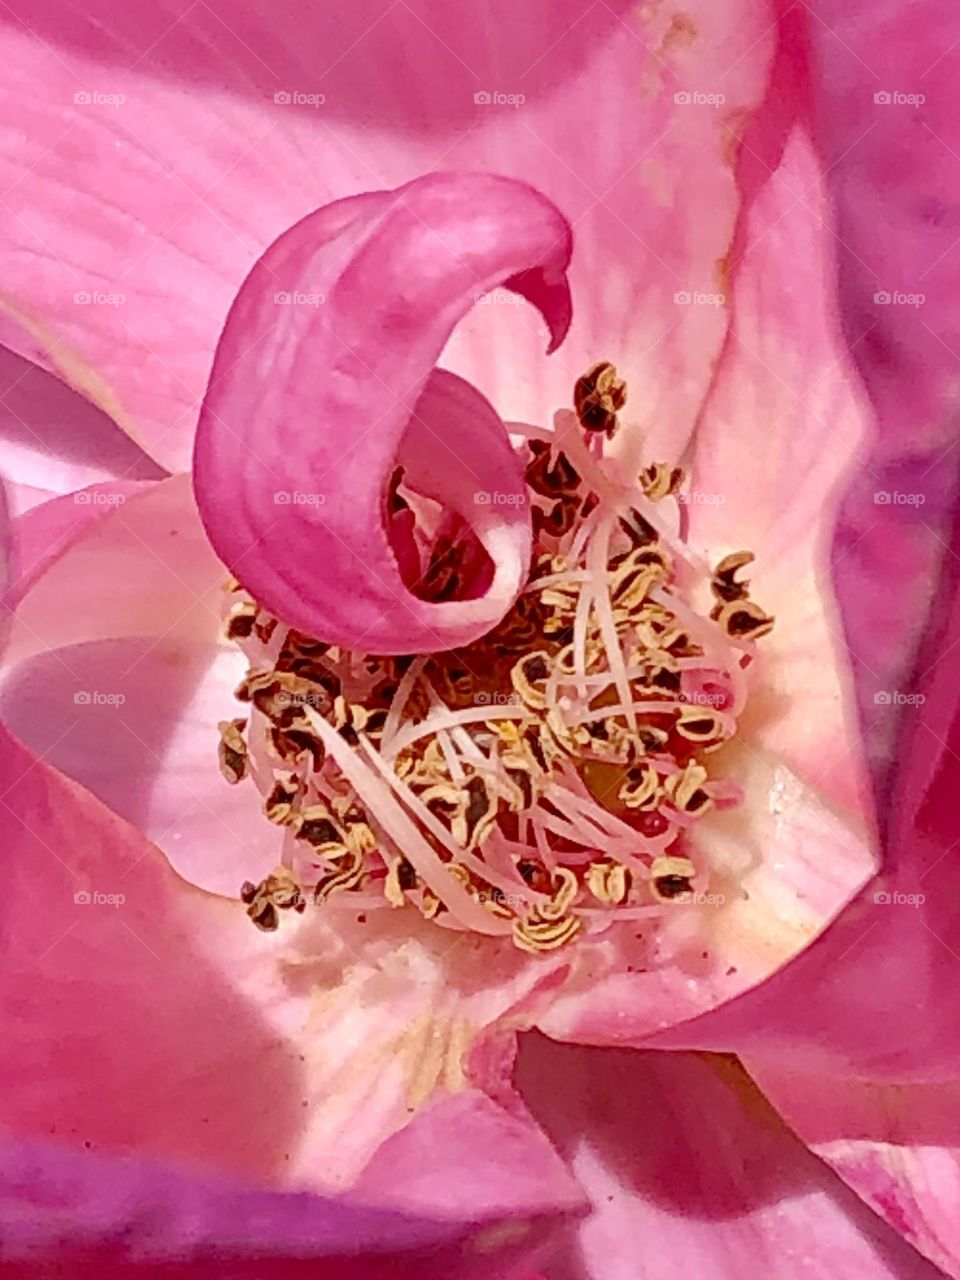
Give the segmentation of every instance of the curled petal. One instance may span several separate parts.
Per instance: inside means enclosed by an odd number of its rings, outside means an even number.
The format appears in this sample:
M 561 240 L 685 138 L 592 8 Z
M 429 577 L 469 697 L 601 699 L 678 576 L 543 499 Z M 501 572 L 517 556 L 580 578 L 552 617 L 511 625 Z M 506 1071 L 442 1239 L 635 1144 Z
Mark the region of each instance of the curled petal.
M 480 396 L 430 376 L 451 330 L 482 294 L 500 283 L 528 298 L 541 310 L 551 331 L 551 349 L 563 340 L 572 313 L 565 275 L 571 249 L 570 227 L 553 205 L 524 183 L 481 173 L 424 177 L 393 192 L 367 193 L 317 210 L 281 236 L 257 263 L 238 295 L 222 336 L 202 412 L 195 453 L 195 487 L 205 525 L 218 554 L 259 600 L 289 623 L 329 641 L 378 653 L 428 651 L 470 642 L 500 620 L 522 584 L 530 549 L 529 515 L 523 505 L 504 502 L 478 523 L 476 494 L 522 494 L 522 473 L 498 417 Z M 405 586 L 385 528 L 385 488 L 411 437 L 419 455 L 428 441 L 436 457 L 436 495 L 472 527 L 494 565 L 492 583 L 480 599 L 426 603 Z

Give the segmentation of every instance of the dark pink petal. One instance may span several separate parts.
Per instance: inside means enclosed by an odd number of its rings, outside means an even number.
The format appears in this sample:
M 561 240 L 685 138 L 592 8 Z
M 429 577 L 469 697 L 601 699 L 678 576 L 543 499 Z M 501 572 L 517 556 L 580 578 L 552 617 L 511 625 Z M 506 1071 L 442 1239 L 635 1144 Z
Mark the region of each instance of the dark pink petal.
M 748 1064 L 755 1079 L 792 1129 L 848 1183 L 893 1228 L 952 1277 L 960 1277 L 960 1082 L 956 1079 L 939 1084 L 889 1084 L 809 1075 L 758 1059 Z
M 831 1280 L 933 1280 L 940 1274 L 873 1214 L 801 1144 L 763 1098 L 735 1060 L 703 1056 L 561 1046 L 538 1037 L 523 1038 L 516 1081 L 528 1106 L 556 1143 L 590 1197 L 594 1211 L 585 1221 L 564 1275 L 583 1280 L 671 1280 L 681 1271 L 702 1280 L 737 1280 L 745 1275 L 802 1276 Z
M 565 335 L 571 312 L 565 273 L 571 250 L 569 227 L 555 207 L 526 185 L 492 175 L 433 175 L 393 192 L 372 193 L 322 208 L 281 236 L 259 260 L 237 297 L 221 339 L 198 431 L 194 470 L 198 501 L 214 548 L 254 597 L 285 621 L 323 639 L 369 652 L 412 653 L 468 643 L 497 623 L 518 593 L 528 568 L 531 538 L 521 465 L 495 412 L 469 385 L 450 377 L 429 377 L 448 335 L 477 298 L 499 284 L 526 296 L 542 309 L 555 347 Z M 436 455 L 427 490 L 470 524 L 493 563 L 493 580 L 483 597 L 438 604 L 422 601 L 405 586 L 385 531 L 385 491 L 396 465 L 422 456 L 426 449 Z
M 956 422 L 957 365 L 960 358 L 960 129 L 955 54 L 960 28 L 957 10 L 929 0 L 907 6 L 887 0 L 877 6 L 862 0 L 816 0 L 810 24 L 815 126 L 836 203 L 840 280 L 847 338 L 876 408 L 877 423 L 842 508 L 836 534 L 836 578 L 844 612 L 844 626 L 856 664 L 862 715 L 880 774 L 893 754 L 902 706 L 874 701 L 876 693 L 905 693 L 926 665 L 914 670 L 932 601 L 950 590 L 937 584 L 942 571 L 948 574 L 957 491 Z
M 529 1265 L 541 1255 L 557 1215 L 551 1207 L 521 1223 L 512 1212 L 487 1213 L 483 1207 L 464 1218 L 441 1221 L 384 1208 L 374 1200 L 324 1198 L 308 1193 L 278 1193 L 133 1157 L 107 1157 L 95 1152 L 71 1152 L 52 1141 L 8 1141 L 0 1145 L 0 1262 L 5 1280 L 40 1280 L 53 1274 L 93 1280 L 125 1280 L 140 1273 L 155 1280 L 201 1277 L 205 1280 L 306 1280 L 321 1273 L 330 1280 L 488 1280 L 493 1266 L 498 1276 L 530 1280 Z

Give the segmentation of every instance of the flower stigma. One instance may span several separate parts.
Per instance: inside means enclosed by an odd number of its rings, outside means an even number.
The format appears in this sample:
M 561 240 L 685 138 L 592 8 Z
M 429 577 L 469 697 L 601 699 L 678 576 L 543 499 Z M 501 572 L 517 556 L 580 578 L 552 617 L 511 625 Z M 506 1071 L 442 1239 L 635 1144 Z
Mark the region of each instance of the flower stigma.
M 746 549 L 727 555 L 711 570 L 683 542 L 682 469 L 654 461 L 628 485 L 603 469 L 604 448 L 616 433 L 627 390 L 612 364 L 601 361 L 576 382 L 573 410 L 558 413 L 553 431 L 524 427 L 525 500 L 531 509 L 535 550 L 526 584 L 502 622 L 467 647 L 428 654 L 385 657 L 349 651 L 284 626 L 231 579 L 225 587 L 226 636 L 243 650 L 250 666 L 235 695 L 248 714 L 220 721 L 220 766 L 227 783 L 259 788 L 265 818 L 283 832 L 280 865 L 261 884 L 244 883 L 239 894 L 259 929 L 275 931 L 285 913 L 302 914 L 307 904 L 412 914 L 442 928 L 492 935 L 528 953 L 544 953 L 694 901 L 711 877 L 694 839 L 697 823 L 712 809 L 737 805 L 743 796 L 736 782 L 710 773 L 711 755 L 734 736 L 756 663 L 756 642 L 774 626 L 741 575 L 754 556 Z M 418 532 L 422 571 L 414 589 L 428 600 L 455 599 L 471 565 L 468 532 L 434 522 Z M 407 532 L 423 505 L 396 467 L 385 500 L 384 521 L 404 519 Z M 687 601 L 695 586 L 708 587 L 713 603 L 700 613 Z

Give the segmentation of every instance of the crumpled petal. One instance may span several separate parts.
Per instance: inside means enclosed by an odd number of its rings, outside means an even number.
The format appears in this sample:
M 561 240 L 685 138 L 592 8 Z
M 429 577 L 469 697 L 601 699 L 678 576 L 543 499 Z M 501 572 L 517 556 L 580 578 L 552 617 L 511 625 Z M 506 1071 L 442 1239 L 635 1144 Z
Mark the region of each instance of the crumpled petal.
M 546 1212 L 538 1220 L 521 1220 L 511 1211 L 487 1212 L 484 1206 L 458 1220 L 441 1221 L 385 1208 L 373 1201 L 323 1198 L 309 1193 L 282 1193 L 187 1172 L 137 1157 L 107 1157 L 91 1151 L 71 1152 L 53 1142 L 6 1140 L 0 1147 L 0 1264 L 10 1280 L 37 1280 L 55 1273 L 100 1280 L 124 1280 L 141 1271 L 160 1280 L 188 1277 L 218 1280 L 260 1280 L 266 1273 L 281 1280 L 307 1280 L 319 1272 L 333 1280 L 445 1280 L 452 1276 L 486 1280 L 493 1265 L 500 1276 L 530 1280 L 529 1263 L 542 1253 L 556 1215 Z M 481 1124 L 473 1126 L 473 1138 L 489 1141 L 500 1129 L 485 1133 Z
M 767 9 L 733 0 L 692 0 L 680 10 L 616 0 L 586 11 L 580 0 L 503 0 L 467 7 L 428 0 L 388 7 L 375 0 L 302 12 L 251 0 L 224 16 L 212 6 L 141 0 L 100 0 L 95 11 L 81 11 L 69 0 L 26 0 L 0 29 L 10 79 L 0 176 L 5 195 L 0 242 L 1 293 L 14 301 L 6 341 L 59 369 L 173 470 L 188 467 L 197 411 L 225 314 L 246 272 L 272 239 L 319 205 L 369 188 L 395 188 L 432 168 L 493 171 L 528 181 L 561 205 L 576 225 L 580 251 L 572 269 L 579 316 L 561 360 L 544 362 L 539 328 L 517 306 L 477 307 L 444 362 L 489 395 L 505 418 L 535 422 L 568 400 L 573 381 L 599 358 L 621 359 L 636 394 L 630 413 L 646 436 L 682 450 L 727 326 L 724 307 L 674 303 L 676 292 L 722 292 L 718 267 L 729 248 L 739 198 L 730 163 L 744 115 L 762 95 L 773 35 Z
M 594 1205 L 562 1274 L 572 1280 L 668 1280 L 677 1274 L 678 1264 L 698 1280 L 734 1280 L 745 1275 L 802 1276 L 839 1280 L 861 1280 L 865 1276 L 903 1280 L 935 1280 L 939 1273 L 866 1208 L 789 1131 L 733 1058 L 561 1046 L 534 1036 L 522 1038 L 516 1082 L 527 1105 L 568 1160 Z
M 954 1278 L 960 1276 L 960 1079 L 936 1084 L 889 1084 L 811 1075 L 756 1058 L 746 1064 L 759 1085 L 793 1130 L 904 1238 Z
M 371 193 L 323 207 L 281 236 L 260 259 L 238 294 L 222 335 L 198 429 L 194 465 L 196 495 L 211 541 L 220 556 L 256 599 L 286 622 L 326 641 L 369 652 L 425 652 L 470 642 L 499 621 L 519 592 L 529 565 L 531 533 L 520 462 L 494 409 L 463 384 L 427 382 L 448 335 L 479 295 L 503 284 L 541 308 L 556 347 L 570 324 L 571 302 L 564 274 L 572 252 L 569 228 L 557 209 L 526 185 L 491 175 L 434 174 L 393 192 Z M 428 440 L 442 455 L 443 498 L 473 529 L 494 565 L 492 583 L 477 600 L 434 603 L 421 600 L 405 586 L 385 531 L 387 482 L 405 455 L 403 440 L 422 394 L 432 400 L 409 444 L 411 457 Z

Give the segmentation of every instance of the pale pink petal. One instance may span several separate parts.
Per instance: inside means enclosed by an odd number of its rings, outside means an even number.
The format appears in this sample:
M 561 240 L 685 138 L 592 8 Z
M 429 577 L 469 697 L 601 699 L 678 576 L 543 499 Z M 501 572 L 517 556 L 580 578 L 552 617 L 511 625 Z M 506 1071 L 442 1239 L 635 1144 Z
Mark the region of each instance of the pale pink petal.
M 163 473 L 115 422 L 55 376 L 0 346 L 0 474 L 17 486 L 20 501 L 14 509 L 18 512 L 44 499 L 108 481 L 138 481 L 159 479 Z
M 263 817 L 263 799 L 253 784 L 229 786 L 218 769 L 218 722 L 242 711 L 232 696 L 246 669 L 241 654 L 224 647 L 149 636 L 59 645 L 9 663 L 0 676 L 0 718 L 32 750 L 84 786 L 163 850 L 175 870 L 196 886 L 236 898 L 244 880 L 261 881 L 281 861 L 282 831 Z
M 751 596 L 777 619 L 773 633 L 761 640 L 753 693 L 738 728 L 746 740 L 765 747 L 787 762 L 809 786 L 857 816 L 869 811 L 859 730 L 852 704 L 848 657 L 830 587 L 828 568 L 829 540 L 842 485 L 854 462 L 870 417 L 843 342 L 834 296 L 834 241 L 818 163 L 807 135 L 794 131 L 781 162 L 751 206 L 740 257 L 735 262 L 734 319 L 720 371 L 697 432 L 689 511 L 690 542 L 713 563 L 731 551 L 752 550 L 757 559 L 740 575 L 751 583 Z
M 960 634 L 955 559 L 949 556 L 933 614 L 931 637 L 920 656 L 921 697 L 889 686 L 893 667 L 871 638 L 865 664 L 857 667 L 864 724 L 878 778 L 885 773 L 892 729 L 899 727 L 898 767 L 878 791 L 884 871 L 813 946 L 770 982 L 689 1027 L 665 1034 L 656 1044 L 757 1053 L 804 1070 L 831 1076 L 853 1072 L 866 1078 L 931 1080 L 953 1078 L 960 1035 L 960 1020 L 942 993 L 956 983 L 960 935 L 952 883 L 954 876 L 956 761 L 960 746 L 957 713 L 957 638 Z M 807 777 L 816 787 L 837 793 L 837 781 L 844 784 L 844 765 L 858 752 L 847 704 L 817 695 L 829 670 L 829 649 L 823 649 L 819 669 L 802 652 L 794 657 L 791 672 L 806 674 L 797 687 L 797 704 L 819 713 L 816 719 L 800 713 L 792 722 L 807 730 Z M 879 599 L 889 581 L 902 581 L 897 563 L 887 562 L 880 573 L 862 576 L 860 590 Z M 814 461 L 797 460 L 792 472 L 801 495 L 818 468 Z M 837 580 L 850 619 L 860 619 L 859 597 Z M 861 651 L 860 636 L 885 625 L 876 617 L 864 633 L 851 632 L 853 662 Z M 842 540 L 833 549 L 838 574 L 845 575 L 847 556 Z M 848 420 L 840 414 L 829 419 L 829 439 Z M 751 575 L 764 604 L 760 564 Z M 809 301 L 797 299 L 796 315 L 809 316 Z M 780 546 L 777 564 L 790 562 L 789 547 Z M 876 520 L 885 520 L 885 507 L 897 504 L 876 503 Z M 896 723 L 882 719 L 900 700 Z M 750 504 L 764 510 L 761 487 Z M 770 718 L 767 732 L 775 735 L 779 721 Z M 872 461 L 859 457 L 869 477 Z M 783 618 L 783 605 L 774 603 L 772 610 Z M 797 432 L 793 440 L 802 444 L 806 434 Z M 815 767 L 819 749 L 824 763 Z
M 528 181 L 558 203 L 575 223 L 580 250 L 572 282 L 581 312 L 561 361 L 545 362 L 538 327 L 512 307 L 481 307 L 450 359 L 507 417 L 537 422 L 568 398 L 574 379 L 598 358 L 622 359 L 636 392 L 632 410 L 639 425 L 675 448 L 689 432 L 725 330 L 723 307 L 674 304 L 676 292 L 722 292 L 717 266 L 730 248 L 738 197 L 730 164 L 744 112 L 759 100 L 774 38 L 768 13 L 761 7 L 696 0 L 681 11 L 539 0 L 520 9 L 510 0 L 466 8 L 427 0 L 387 8 L 372 0 L 308 15 L 253 0 L 223 15 L 210 6 L 106 0 L 82 13 L 65 0 L 27 0 L 3 30 L 10 122 L 0 165 L 4 200 L 2 269 L 8 306 L 5 340 L 53 365 L 175 469 L 187 466 L 197 413 L 223 318 L 246 272 L 273 239 L 320 204 L 365 190 L 393 188 L 434 169 L 491 170 Z M 521 104 L 490 100 L 493 94 L 525 98 Z M 714 97 L 676 103 L 676 93 Z
M 102 501 L 92 489 L 90 502 L 81 502 L 70 496 L 26 514 L 23 525 L 25 544 L 36 549 L 30 556 L 35 581 L 27 574 L 20 585 L 28 588 L 19 605 L 10 638 L 9 662 L 49 649 L 85 641 L 140 636 L 215 642 L 220 635 L 222 586 L 227 574 L 209 546 L 193 501 L 188 476 L 178 476 L 132 493 L 127 486 L 105 488 Z
M 933 1280 L 940 1274 L 862 1205 L 786 1127 L 733 1058 L 563 1047 L 532 1036 L 523 1040 L 516 1081 L 529 1107 L 568 1160 L 594 1205 L 565 1269 L 556 1272 L 567 1280 L 668 1280 L 680 1272 L 705 1280 L 736 1280 L 745 1275 L 802 1276 L 825 1280 L 861 1280 L 865 1277 Z
M 738 1042 L 732 1031 L 722 1039 L 700 1039 L 713 1018 L 722 1032 L 729 1018 L 741 1035 L 745 1019 L 735 1014 L 749 1000 L 781 979 L 771 977 L 785 966 L 787 975 L 847 902 L 875 873 L 875 860 L 870 845 L 780 760 L 760 748 L 739 744 L 726 752 L 727 771 L 745 788 L 748 799 L 742 807 L 708 813 L 698 823 L 694 839 L 713 872 L 700 900 L 682 907 L 660 924 L 638 920 L 635 931 L 620 930 L 619 936 L 582 957 L 546 1010 L 535 1018 L 536 1025 L 554 1038 L 594 1044 L 657 1044 L 735 1048 Z M 767 1026 L 759 1019 L 747 1023 L 752 1034 L 762 1038 Z M 794 1008 L 784 1004 L 782 1018 L 788 1023 Z
M 691 547 L 711 565 L 732 550 L 753 549 L 758 559 L 744 571 L 754 598 L 778 619 L 772 634 L 761 639 L 736 743 L 713 756 L 716 769 L 739 783 L 746 795 L 742 808 L 710 814 L 698 826 L 694 839 L 712 868 L 708 904 L 677 917 L 662 939 L 641 927 L 629 948 L 621 944 L 621 971 L 605 975 L 594 967 L 574 976 L 540 1024 L 553 1037 L 631 1044 L 671 1026 L 670 1043 L 697 1044 L 695 1029 L 675 1025 L 747 991 L 799 955 L 868 882 L 879 864 L 868 829 L 861 749 L 850 702 L 844 642 L 834 634 L 828 584 L 818 577 L 825 565 L 831 505 L 863 431 L 865 412 L 842 347 L 830 291 L 831 253 L 818 167 L 807 138 L 796 134 L 772 177 L 756 193 L 743 230 L 742 255 L 736 265 L 732 331 L 698 430 L 687 513 Z M 781 270 L 785 260 L 798 264 L 794 271 Z M 721 1046 L 737 1047 L 732 1035 Z
M 794 1131 L 903 1237 L 952 1277 L 960 1276 L 960 1082 L 954 1080 L 938 1084 L 889 1084 L 816 1076 L 766 1062 L 762 1058 L 748 1063 L 754 1078 Z
M 24 493 L 24 485 L 7 485 L 15 493 L 11 508 L 16 517 L 12 522 L 11 533 L 15 543 L 17 574 L 7 585 L 3 600 L 8 608 L 13 608 L 42 574 L 52 565 L 96 522 L 111 514 L 131 496 L 146 489 L 150 483 L 116 479 L 59 496 L 39 492 L 37 501 L 24 505 L 16 502 L 16 496 Z
M 195 456 L 195 487 L 206 528 L 220 556 L 256 599 L 286 622 L 329 642 L 378 653 L 427 652 L 475 639 L 499 621 L 519 592 L 529 565 L 531 534 L 527 505 L 479 505 L 477 492 L 523 494 L 522 465 L 493 409 L 462 381 L 427 381 L 448 334 L 480 293 L 504 284 L 541 308 L 556 346 L 570 323 L 570 299 L 564 273 L 570 258 L 570 231 L 558 210 L 523 184 L 488 175 L 433 175 L 394 192 L 369 194 L 322 208 L 279 238 L 256 265 L 238 295 L 223 333 L 202 413 Z M 419 599 L 404 584 L 385 529 L 386 486 L 397 465 L 429 443 L 443 458 L 435 473 L 445 504 L 470 523 L 494 566 L 489 591 L 475 600 L 433 604 Z M 326 300 L 322 308 L 297 302 L 312 293 Z M 411 436 L 407 423 L 422 416 Z
M 202 893 L 177 876 L 154 847 L 85 792 L 19 745 L 4 729 L 0 734 L 0 838 L 5 859 L 7 929 L 0 983 L 8 1010 L 2 1105 L 3 1124 L 14 1134 L 55 1138 L 68 1147 L 116 1153 L 135 1151 L 294 1188 L 349 1189 L 384 1140 L 403 1128 L 428 1104 L 458 1098 L 462 1113 L 473 1116 L 475 1091 L 486 1084 L 483 1072 L 468 1072 L 467 1057 L 489 1026 L 536 996 L 545 976 L 517 953 L 497 951 L 482 939 L 450 940 L 424 922 L 372 926 L 359 906 L 306 914 L 269 937 L 252 926 L 241 903 Z M 549 1155 L 517 1155 L 511 1217 L 541 1217 L 561 1189 L 565 1213 L 577 1198 L 554 1165 L 550 1191 L 533 1186 L 525 1170 L 532 1159 L 547 1171 Z M 481 1104 L 474 1126 L 494 1147 L 503 1141 L 504 1126 Z M 513 1132 L 514 1148 L 541 1141 L 529 1126 Z M 471 1176 L 472 1143 L 460 1149 L 463 1179 Z M 477 1186 L 489 1179 L 490 1158 L 476 1139 L 482 1165 Z M 417 1210 L 426 1212 L 429 1186 L 416 1188 Z M 431 1212 L 442 1213 L 449 1200 L 442 1196 Z

